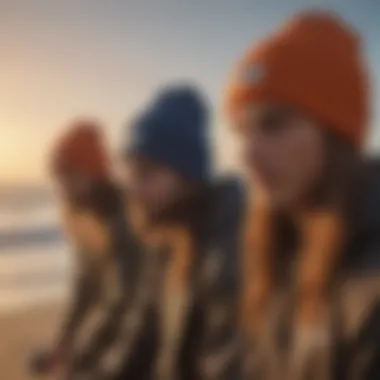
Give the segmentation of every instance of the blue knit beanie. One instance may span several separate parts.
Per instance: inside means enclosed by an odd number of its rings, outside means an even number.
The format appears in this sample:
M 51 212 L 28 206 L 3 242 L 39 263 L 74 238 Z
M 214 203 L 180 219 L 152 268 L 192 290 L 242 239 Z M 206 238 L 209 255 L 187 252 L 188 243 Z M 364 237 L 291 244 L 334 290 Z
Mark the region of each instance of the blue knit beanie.
M 209 113 L 207 104 L 198 91 L 191 86 L 185 85 L 166 87 L 158 92 L 152 103 L 142 112 L 132 124 L 132 138 L 127 152 L 140 157 L 145 157 L 166 165 L 189 179 L 200 181 L 208 181 L 210 174 L 210 150 L 208 132 Z

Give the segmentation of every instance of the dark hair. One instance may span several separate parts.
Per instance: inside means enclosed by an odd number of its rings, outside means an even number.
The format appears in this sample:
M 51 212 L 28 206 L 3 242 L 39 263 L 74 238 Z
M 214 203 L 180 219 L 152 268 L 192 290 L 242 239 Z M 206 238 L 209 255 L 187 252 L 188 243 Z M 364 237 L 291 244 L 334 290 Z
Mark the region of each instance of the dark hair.
M 122 205 L 122 194 L 119 188 L 110 180 L 91 180 L 86 190 L 80 194 L 71 194 L 70 201 L 74 207 L 84 210 L 89 210 L 99 217 L 106 219 L 117 213 Z
M 178 191 L 178 196 L 167 204 L 163 205 L 163 207 L 151 213 L 139 229 L 141 229 L 146 232 L 155 228 L 181 226 L 191 233 L 192 236 L 197 236 L 201 233 L 204 224 L 205 216 L 210 199 L 210 185 L 186 180 L 184 180 L 181 187 L 183 191 Z M 130 218 L 134 219 L 134 214 L 132 211 Z
M 311 194 L 308 205 L 310 212 L 306 214 L 301 226 L 293 224 L 286 216 L 277 214 L 267 203 L 253 205 L 253 210 L 248 220 L 244 258 L 245 262 L 244 271 L 243 322 L 250 331 L 260 330 L 267 319 L 265 315 L 274 282 L 279 281 L 278 269 L 281 264 L 280 272 L 285 270 L 280 260 L 287 260 L 283 253 L 292 255 L 298 252 L 297 260 L 301 260 L 298 288 L 299 321 L 315 321 L 318 316 L 317 308 L 324 308 L 325 291 L 329 287 L 342 260 L 342 254 L 350 234 L 352 214 L 359 205 L 362 187 L 362 179 L 365 175 L 365 167 L 361 155 L 342 140 L 330 135 L 326 135 L 326 157 L 324 174 Z

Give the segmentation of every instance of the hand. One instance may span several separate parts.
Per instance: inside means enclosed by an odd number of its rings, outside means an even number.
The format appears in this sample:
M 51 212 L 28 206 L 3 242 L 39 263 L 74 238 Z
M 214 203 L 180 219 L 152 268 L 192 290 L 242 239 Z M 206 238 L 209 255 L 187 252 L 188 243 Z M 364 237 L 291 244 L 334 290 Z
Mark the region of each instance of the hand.
M 29 367 L 31 372 L 35 374 L 47 374 L 53 371 L 54 366 L 55 368 L 56 362 L 56 356 L 54 351 L 52 350 L 45 349 L 33 354 L 29 362 Z
M 320 328 L 299 329 L 295 337 L 289 370 L 289 379 L 295 380 L 308 379 L 318 379 L 328 380 L 331 375 L 330 365 L 331 343 L 331 337 L 327 328 L 321 326 Z
M 57 363 L 53 370 L 54 374 L 54 379 L 59 380 L 73 380 L 75 379 L 71 366 L 67 364 L 69 363 L 60 362 L 58 363 Z
M 257 338 L 255 346 L 253 349 L 248 371 L 252 374 L 270 380 L 280 380 L 284 378 L 284 372 L 282 367 L 283 359 L 280 351 L 275 343 L 275 339 L 272 334 L 267 332 L 268 333 L 263 333 Z
M 68 377 L 63 378 L 59 378 L 59 380 L 110 380 L 114 378 L 110 373 L 101 371 L 102 370 L 96 369 L 98 370 L 89 371 L 78 373 L 72 374 L 74 373 L 68 374 L 67 373 Z

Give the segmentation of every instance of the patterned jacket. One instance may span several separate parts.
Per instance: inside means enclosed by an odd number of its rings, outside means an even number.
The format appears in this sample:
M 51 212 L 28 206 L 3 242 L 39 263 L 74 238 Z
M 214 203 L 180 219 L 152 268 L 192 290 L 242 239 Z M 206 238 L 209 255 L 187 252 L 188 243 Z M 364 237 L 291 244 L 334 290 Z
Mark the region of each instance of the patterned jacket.
M 286 377 L 281 370 L 285 358 L 289 358 L 289 349 L 281 341 L 287 340 L 292 329 L 288 311 L 280 319 L 277 312 L 273 312 L 275 316 L 271 322 L 271 337 L 266 340 L 266 356 L 259 356 L 264 353 L 258 350 L 258 343 L 256 346 L 247 340 L 243 356 L 246 367 L 244 380 L 288 379 L 293 380 L 373 380 L 380 379 L 380 190 L 380 166 L 378 162 L 369 162 L 355 205 L 355 209 L 349 222 L 350 230 L 350 237 L 344 253 L 342 264 L 337 272 L 330 296 L 330 307 L 328 312 L 330 320 L 331 331 L 320 331 L 318 336 L 305 336 L 303 342 L 303 350 L 308 350 L 312 341 L 315 346 L 311 356 L 304 356 L 301 350 L 297 358 L 297 376 Z M 284 310 L 295 301 L 291 291 L 278 292 L 278 305 Z M 259 361 L 265 365 L 265 371 L 258 373 L 252 370 Z M 332 344 L 323 344 L 325 332 L 332 337 Z
M 156 297 L 160 304 L 161 320 L 160 326 L 162 337 L 159 343 L 153 380 L 203 379 L 207 380 L 240 379 L 240 343 L 237 331 L 238 304 L 239 302 L 238 293 L 240 277 L 239 259 L 240 231 L 243 210 L 243 200 L 242 187 L 233 180 L 225 180 L 215 185 L 211 193 L 211 201 L 204 214 L 204 231 L 200 236 L 187 291 L 181 293 L 173 286 Z M 165 261 L 161 274 L 161 280 L 167 281 L 164 273 L 171 273 L 167 269 L 168 261 Z M 184 307 L 186 312 L 181 312 L 180 307 Z
M 76 266 L 72 294 L 60 332 L 58 343 L 58 349 L 69 350 L 68 355 L 72 362 L 74 374 L 80 369 L 96 368 L 95 364 L 103 352 L 103 347 L 113 340 L 118 327 L 121 323 L 121 317 L 129 305 L 134 293 L 139 269 L 141 263 L 137 239 L 130 233 L 124 213 L 122 200 L 118 198 L 118 208 L 106 216 L 101 218 L 93 213 L 66 211 L 64 221 L 65 226 L 76 250 Z M 87 338 L 83 350 L 78 349 L 79 337 L 87 320 L 93 315 L 96 310 L 101 311 L 101 317 L 96 327 Z
M 142 255 L 144 263 L 139 274 L 139 282 L 131 307 L 124 313 L 122 329 L 118 330 L 116 340 L 108 346 L 104 358 L 109 357 L 108 377 L 104 377 L 104 368 L 107 360 L 99 361 L 101 369 L 97 373 L 103 373 L 99 378 L 166 380 L 204 379 L 209 380 L 240 379 L 240 344 L 237 334 L 238 289 L 240 277 L 239 259 L 240 227 L 243 210 L 243 190 L 241 184 L 234 179 L 224 179 L 212 186 L 209 199 L 202 214 L 200 233 L 194 243 L 195 249 L 191 251 L 191 269 L 185 282 L 176 286 L 168 280 L 173 274 L 176 279 L 176 273 L 172 271 L 174 260 L 169 250 L 156 248 L 146 249 Z M 95 379 L 94 374 L 85 378 Z
M 338 291 L 338 297 L 339 304 L 336 309 L 340 312 L 340 322 L 337 328 L 341 338 L 336 355 L 337 369 L 336 379 L 373 380 L 380 378 L 380 166 L 380 162 L 372 160 L 368 164 L 368 173 L 362 185 L 363 194 L 358 200 L 358 208 L 352 223 L 353 235 L 347 251 L 346 259 Z

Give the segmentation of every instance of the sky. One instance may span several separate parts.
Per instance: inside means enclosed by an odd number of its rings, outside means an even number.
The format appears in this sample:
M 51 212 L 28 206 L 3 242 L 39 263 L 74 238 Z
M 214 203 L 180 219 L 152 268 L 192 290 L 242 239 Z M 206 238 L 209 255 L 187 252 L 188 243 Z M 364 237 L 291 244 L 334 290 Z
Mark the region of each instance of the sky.
M 47 157 L 52 143 L 64 129 L 67 121 L 77 116 L 96 117 L 103 121 L 111 146 L 118 147 L 124 141 L 129 118 L 150 98 L 157 86 L 174 81 L 193 81 L 201 86 L 212 102 L 214 112 L 213 133 L 218 163 L 228 168 L 237 164 L 236 145 L 222 116 L 221 103 L 228 74 L 233 64 L 243 51 L 277 26 L 295 11 L 312 7 L 336 10 L 357 28 L 364 38 L 368 60 L 373 80 L 373 106 L 377 105 L 380 80 L 380 0 L 327 0 L 323 1 L 301 0 L 80 0 L 0 0 L 0 182 L 36 182 L 46 180 Z M 374 106 L 374 114 L 368 146 L 372 149 L 380 148 L 380 111 Z

